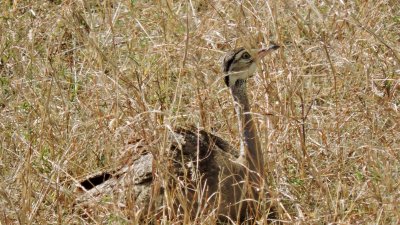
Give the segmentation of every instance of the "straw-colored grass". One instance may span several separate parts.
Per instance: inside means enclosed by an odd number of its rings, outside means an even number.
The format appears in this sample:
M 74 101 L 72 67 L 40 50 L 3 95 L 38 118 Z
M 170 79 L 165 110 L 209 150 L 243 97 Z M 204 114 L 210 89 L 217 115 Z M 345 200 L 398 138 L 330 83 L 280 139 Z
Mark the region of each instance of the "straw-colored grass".
M 90 173 L 116 166 L 128 141 L 140 138 L 155 141 L 152 148 L 165 149 L 168 145 L 166 136 L 170 127 L 193 125 L 211 131 L 239 147 L 239 135 L 231 97 L 221 78 L 220 59 L 225 51 L 240 46 L 256 48 L 274 41 L 283 47 L 259 65 L 258 75 L 249 82 L 249 90 L 266 162 L 267 182 L 280 220 L 288 224 L 400 224 L 400 218 L 400 4 L 395 0 L 359 1 L 233 1 L 229 0 L 183 1 L 43 1 L 0 1 L 0 12 L 0 219 L 1 224 L 90 223 L 134 223 L 130 211 L 115 209 L 105 218 L 84 219 L 72 207 L 76 194 L 74 190 L 77 180 Z M 196 222 L 213 223 L 216 215 L 201 215 Z M 160 224 L 179 224 L 179 219 L 161 217 Z

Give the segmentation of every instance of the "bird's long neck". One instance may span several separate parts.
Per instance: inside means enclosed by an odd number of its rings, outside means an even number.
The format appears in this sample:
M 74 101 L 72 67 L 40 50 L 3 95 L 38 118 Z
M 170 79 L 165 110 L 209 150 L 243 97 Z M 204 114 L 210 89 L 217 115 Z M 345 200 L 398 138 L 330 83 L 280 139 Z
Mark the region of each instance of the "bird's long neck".
M 247 95 L 246 81 L 242 80 L 237 80 L 235 84 L 231 86 L 231 91 L 235 101 L 239 106 L 240 115 L 240 119 L 242 122 L 243 132 L 243 136 L 246 147 L 244 148 L 244 152 L 241 152 L 241 157 L 244 157 L 245 161 L 248 165 L 249 169 L 259 174 L 260 177 L 264 177 L 264 162 L 263 158 L 260 144 L 257 133 L 256 127 L 250 112 L 250 104 Z

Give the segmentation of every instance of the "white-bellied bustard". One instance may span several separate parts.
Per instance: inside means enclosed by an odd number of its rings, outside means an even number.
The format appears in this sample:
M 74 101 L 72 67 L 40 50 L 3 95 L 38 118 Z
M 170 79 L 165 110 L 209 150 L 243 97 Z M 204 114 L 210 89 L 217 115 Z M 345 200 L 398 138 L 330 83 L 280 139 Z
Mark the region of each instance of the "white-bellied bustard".
M 246 80 L 254 75 L 258 61 L 270 52 L 280 47 L 274 44 L 268 48 L 255 51 L 239 48 L 227 53 L 223 61 L 224 82 L 230 89 L 235 102 L 235 107 L 238 114 L 243 143 L 240 151 L 236 151 L 230 144 L 217 136 L 203 130 L 178 128 L 172 133 L 169 158 L 166 162 L 155 161 L 155 156 L 149 151 L 143 150 L 141 154 L 137 154 L 121 167 L 111 171 L 99 173 L 79 182 L 78 187 L 79 192 L 74 208 L 81 210 L 90 217 L 97 217 L 91 214 L 91 207 L 99 207 L 99 203 L 104 203 L 106 196 L 111 199 L 107 205 L 100 206 L 112 211 L 114 207 L 123 208 L 131 204 L 135 210 L 135 215 L 147 220 L 154 220 L 161 216 L 180 216 L 184 214 L 195 217 L 204 211 L 218 213 L 218 220 L 243 221 L 265 215 L 270 206 L 266 198 L 264 186 L 264 163 L 262 149 L 258 137 L 254 121 L 250 112 L 250 105 L 247 95 Z M 154 165 L 169 164 L 163 168 L 169 168 L 168 173 L 173 174 L 169 182 L 161 181 L 159 168 Z M 135 147 L 140 147 L 140 141 Z M 171 195 L 173 200 L 171 204 Z

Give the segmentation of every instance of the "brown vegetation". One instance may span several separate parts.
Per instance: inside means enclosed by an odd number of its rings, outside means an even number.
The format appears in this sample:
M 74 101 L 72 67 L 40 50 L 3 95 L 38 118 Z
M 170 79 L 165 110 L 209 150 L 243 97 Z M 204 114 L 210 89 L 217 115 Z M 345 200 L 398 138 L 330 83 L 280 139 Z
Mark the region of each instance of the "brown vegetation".
M 231 96 L 223 81 L 219 60 L 227 50 L 240 46 L 259 47 L 272 41 L 280 44 L 282 48 L 276 57 L 266 59 L 259 65 L 258 74 L 249 84 L 253 115 L 257 121 L 261 144 L 264 150 L 265 169 L 272 202 L 278 212 L 276 218 L 285 223 L 361 223 L 398 224 L 400 220 L 400 190 L 399 185 L 400 151 L 400 48 L 400 6 L 397 1 L 277 1 L 158 1 L 131 1 L 116 3 L 105 1 L 74 2 L 70 1 L 5 1 L 0 3 L 0 82 L 1 86 L 0 105 L 0 223 L 78 223 L 90 221 L 94 223 L 136 223 L 141 213 L 129 199 L 125 207 L 119 207 L 118 198 L 106 197 L 91 209 L 100 212 L 90 219 L 72 207 L 79 195 L 75 190 L 79 180 L 95 171 L 111 170 L 141 154 L 141 146 L 161 157 L 167 156 L 173 127 L 195 126 L 218 135 L 239 148 L 239 135 Z M 159 224 L 192 223 L 213 224 L 218 214 L 200 211 L 192 218 L 184 211 L 174 217 L 169 210 L 173 196 L 185 196 L 180 193 L 167 192 L 161 197 L 167 207 L 158 218 Z M 155 168 L 160 171 L 159 183 L 166 182 L 172 177 L 160 162 Z M 123 191 L 126 196 L 134 194 L 127 189 Z M 135 140 L 147 140 L 139 144 Z

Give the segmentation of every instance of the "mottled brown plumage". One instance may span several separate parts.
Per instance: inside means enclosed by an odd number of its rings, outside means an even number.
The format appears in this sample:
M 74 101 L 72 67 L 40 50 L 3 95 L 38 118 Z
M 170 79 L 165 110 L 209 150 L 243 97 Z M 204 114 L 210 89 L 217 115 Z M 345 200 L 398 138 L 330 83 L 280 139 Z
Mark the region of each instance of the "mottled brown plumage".
M 179 213 L 190 213 L 194 218 L 199 209 L 217 212 L 220 220 L 242 221 L 249 218 L 257 217 L 258 210 L 263 207 L 259 204 L 264 182 L 264 161 L 254 122 L 251 116 L 249 103 L 246 90 L 246 80 L 254 73 L 256 61 L 265 53 L 278 47 L 273 46 L 272 48 L 259 50 L 255 55 L 242 48 L 227 53 L 223 65 L 226 83 L 230 89 L 236 103 L 244 138 L 245 148 L 239 152 L 228 143 L 219 137 L 203 130 L 177 128 L 171 135 L 167 159 L 159 160 L 150 151 L 146 151 L 146 146 L 141 146 L 141 150 L 129 162 L 110 172 L 105 172 L 97 174 L 81 181 L 78 186 L 77 191 L 79 195 L 75 202 L 75 209 L 79 209 L 86 215 L 91 216 L 100 214 L 99 209 L 104 209 L 103 213 L 112 212 L 114 207 L 127 208 L 131 205 L 139 216 L 144 219 L 150 220 L 158 218 L 167 205 L 171 206 L 165 196 L 167 194 L 175 199 L 171 215 L 178 216 Z M 105 195 L 113 200 L 104 205 Z M 171 174 L 165 178 L 165 174 Z M 97 206 L 102 203 L 102 207 Z

